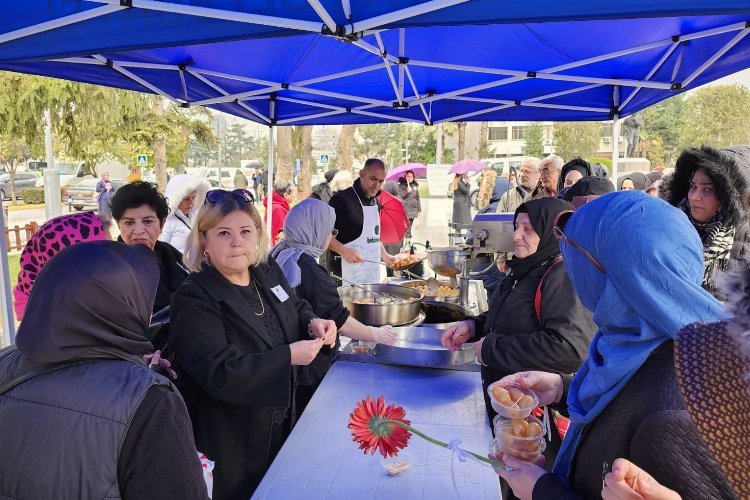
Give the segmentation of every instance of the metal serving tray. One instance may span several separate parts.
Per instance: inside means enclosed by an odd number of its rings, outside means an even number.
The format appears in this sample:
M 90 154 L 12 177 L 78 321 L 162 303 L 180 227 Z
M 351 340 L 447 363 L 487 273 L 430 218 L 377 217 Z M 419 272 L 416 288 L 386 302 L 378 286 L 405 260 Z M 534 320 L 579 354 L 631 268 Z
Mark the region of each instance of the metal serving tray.
M 471 344 L 465 344 L 460 351 L 456 352 L 451 351 L 441 345 L 440 340 L 443 329 L 425 326 L 396 327 L 397 339 L 394 345 L 377 344 L 368 354 L 358 354 L 353 352 L 349 344 L 339 353 L 338 358 L 350 361 L 373 363 L 455 369 L 475 371 L 479 369 Z

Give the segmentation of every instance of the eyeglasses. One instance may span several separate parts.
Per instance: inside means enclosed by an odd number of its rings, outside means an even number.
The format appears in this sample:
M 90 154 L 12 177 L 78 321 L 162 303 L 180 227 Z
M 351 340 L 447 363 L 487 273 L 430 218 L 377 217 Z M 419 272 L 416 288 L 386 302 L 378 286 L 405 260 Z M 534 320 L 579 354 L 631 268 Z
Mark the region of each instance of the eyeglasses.
M 251 193 L 245 189 L 236 189 L 232 191 L 228 191 L 220 189 L 214 189 L 216 190 L 211 190 L 206 193 L 206 202 L 213 204 L 222 202 L 228 197 L 230 197 L 237 201 L 251 203 L 253 200 Z
M 580 252 L 595 266 L 597 270 L 604 274 L 606 274 L 604 267 L 587 251 L 578 244 L 569 238 L 564 234 L 564 230 L 567 223 L 571 216 L 573 215 L 574 211 L 568 210 L 560 213 L 555 217 L 553 230 L 556 239 L 564 241 Z
M 333 229 L 331 232 L 332 237 L 336 238 L 338 236 L 339 232 L 339 230 L 337 229 Z

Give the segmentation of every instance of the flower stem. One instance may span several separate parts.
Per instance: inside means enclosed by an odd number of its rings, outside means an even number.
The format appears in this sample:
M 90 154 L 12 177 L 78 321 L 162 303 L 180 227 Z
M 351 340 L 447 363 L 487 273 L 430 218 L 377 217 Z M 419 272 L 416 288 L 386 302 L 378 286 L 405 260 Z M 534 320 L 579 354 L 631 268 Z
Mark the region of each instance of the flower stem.
M 402 422 L 394 420 L 385 419 L 381 421 L 380 425 L 391 424 L 396 425 L 405 429 L 432 443 L 447 449 L 449 447 L 448 443 L 443 442 L 432 438 L 412 427 Z M 466 450 L 465 451 L 477 459 L 482 461 L 494 467 L 505 467 L 505 465 L 502 461 L 493 460 L 487 457 L 479 455 L 473 452 Z

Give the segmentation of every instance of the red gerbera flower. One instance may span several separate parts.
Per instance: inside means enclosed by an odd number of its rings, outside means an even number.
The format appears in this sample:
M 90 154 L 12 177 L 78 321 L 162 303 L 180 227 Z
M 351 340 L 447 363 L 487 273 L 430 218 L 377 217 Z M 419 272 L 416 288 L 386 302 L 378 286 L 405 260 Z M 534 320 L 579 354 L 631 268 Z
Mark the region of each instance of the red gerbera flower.
M 386 407 L 383 396 L 373 399 L 369 396 L 364 400 L 360 401 L 350 415 L 350 420 L 348 426 L 351 430 L 355 442 L 359 443 L 359 448 L 368 453 L 374 454 L 377 449 L 385 457 L 398 455 L 398 450 L 406 447 L 411 436 L 410 432 L 396 423 L 397 422 L 409 426 L 411 422 L 405 419 L 405 410 L 392 404 Z

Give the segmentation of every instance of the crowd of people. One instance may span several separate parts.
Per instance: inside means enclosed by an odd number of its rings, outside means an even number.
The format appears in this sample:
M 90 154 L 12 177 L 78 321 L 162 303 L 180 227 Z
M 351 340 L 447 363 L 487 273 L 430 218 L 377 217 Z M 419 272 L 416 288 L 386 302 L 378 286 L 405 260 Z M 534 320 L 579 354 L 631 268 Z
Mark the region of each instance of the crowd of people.
M 390 345 L 397 339 L 391 326 L 370 327 L 352 317 L 337 294 L 338 278 L 358 283 L 380 282 L 380 262 L 391 263 L 397 249 L 380 241 L 380 190 L 386 190 L 403 203 L 410 231 L 423 210 L 413 170 L 388 184 L 383 160 L 369 158 L 355 179 L 346 171 L 329 170 L 308 199 L 296 200 L 296 188 L 289 181 L 277 180 L 268 196 L 256 191 L 263 180 L 235 172 L 235 190 L 212 189 L 206 180 L 188 175 L 171 176 L 164 196 L 153 183 L 133 182 L 113 191 L 102 175 L 99 216 L 87 211 L 49 220 L 24 247 L 14 305 L 20 322 L 17 344 L 0 352 L 0 421 L 16 430 L 0 434 L 0 494 L 17 498 L 87 497 L 235 499 L 251 496 L 333 362 L 341 337 Z M 741 410 L 750 407 L 746 377 L 749 370 L 747 257 L 750 148 L 717 149 L 705 146 L 684 150 L 670 175 L 628 174 L 617 180 L 617 192 L 604 167 L 579 158 L 526 158 L 512 176 L 493 178 L 485 211 L 514 213 L 514 251 L 504 263 L 487 311 L 454 324 L 443 332 L 443 346 L 456 351 L 470 341 L 480 365 L 483 388 L 499 380 L 533 390 L 543 404 L 571 418 L 565 438 L 552 431 L 541 463 L 526 463 L 506 454 L 499 469 L 504 498 L 736 498 L 749 494 L 746 461 L 737 467 L 737 449 L 702 413 L 721 418 L 706 387 L 727 384 L 744 394 L 715 400 Z M 452 181 L 454 223 L 471 224 L 469 179 L 457 174 Z M 215 462 L 213 489 L 209 491 L 202 479 L 199 452 Z M 270 236 L 254 203 L 257 199 L 273 212 Z M 109 241 L 110 218 L 120 231 L 117 241 Z M 740 438 L 746 457 L 750 432 Z M 496 415 L 485 395 L 489 421 Z

